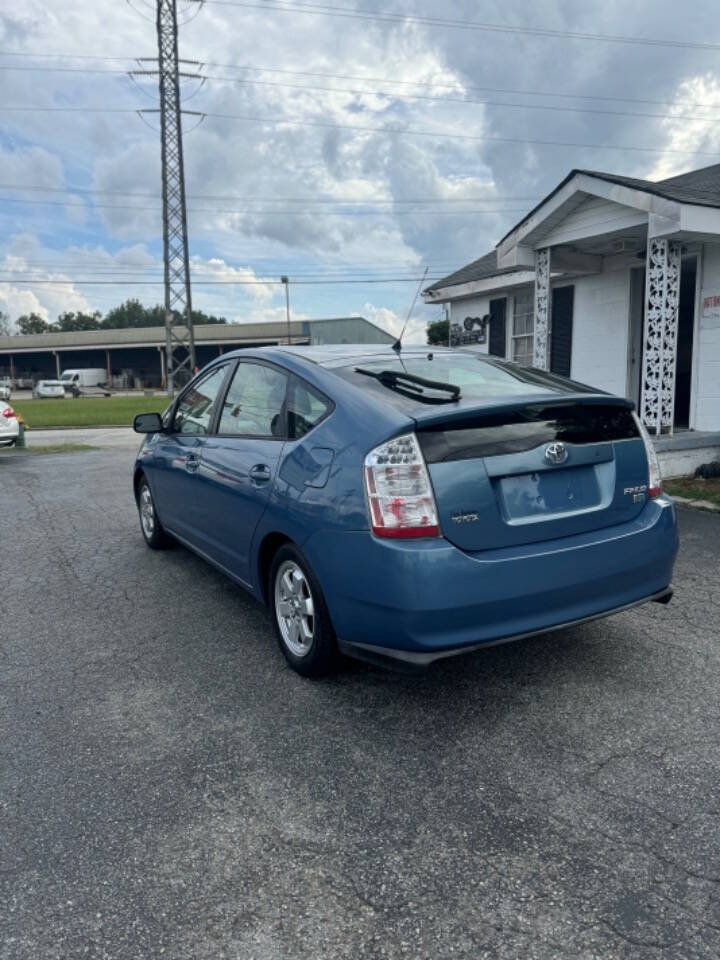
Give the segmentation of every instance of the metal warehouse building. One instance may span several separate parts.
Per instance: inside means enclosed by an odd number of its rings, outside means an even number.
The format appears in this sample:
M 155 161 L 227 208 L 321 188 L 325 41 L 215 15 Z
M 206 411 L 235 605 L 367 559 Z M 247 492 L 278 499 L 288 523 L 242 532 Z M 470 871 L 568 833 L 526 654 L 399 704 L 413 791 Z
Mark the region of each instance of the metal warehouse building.
M 58 378 L 63 368 L 104 367 L 108 373 L 108 382 L 117 388 L 149 387 L 158 388 L 165 385 L 165 329 L 161 326 L 0 337 L 0 375 L 29 386 L 31 381 Z M 395 342 L 393 336 L 362 317 L 292 321 L 289 326 L 285 322 L 203 325 L 194 327 L 197 361 L 201 367 L 223 352 L 244 347 L 284 344 L 326 344 L 357 343 L 380 344 Z

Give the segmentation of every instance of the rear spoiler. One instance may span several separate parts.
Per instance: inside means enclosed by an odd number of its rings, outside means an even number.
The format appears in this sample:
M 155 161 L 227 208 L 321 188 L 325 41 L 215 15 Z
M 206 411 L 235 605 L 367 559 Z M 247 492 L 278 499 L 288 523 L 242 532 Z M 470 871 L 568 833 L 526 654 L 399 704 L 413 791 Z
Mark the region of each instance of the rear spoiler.
M 602 393 L 569 393 L 560 395 L 556 394 L 539 393 L 520 396 L 491 398 L 481 401 L 460 401 L 453 409 L 421 406 L 408 411 L 408 415 L 414 420 L 419 430 L 437 427 L 450 423 L 456 426 L 465 422 L 477 422 L 483 420 L 495 420 L 499 417 L 530 407 L 565 407 L 576 404 L 592 406 L 597 405 L 631 410 L 635 409 L 635 404 L 627 399 Z

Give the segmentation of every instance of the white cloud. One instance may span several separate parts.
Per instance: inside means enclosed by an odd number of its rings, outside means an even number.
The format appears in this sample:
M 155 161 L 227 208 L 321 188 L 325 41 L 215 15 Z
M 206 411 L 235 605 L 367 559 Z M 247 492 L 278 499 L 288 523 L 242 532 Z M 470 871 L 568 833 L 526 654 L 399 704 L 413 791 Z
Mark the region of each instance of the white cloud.
M 648 177 L 653 180 L 660 180 L 695 168 L 709 165 L 713 159 L 702 154 L 716 154 L 720 159 L 720 133 L 715 116 L 707 116 L 708 109 L 716 112 L 720 104 L 720 78 L 712 71 L 686 79 L 679 84 L 667 119 L 660 121 L 665 140 L 664 149 L 670 151 L 659 156 Z M 693 151 L 698 154 L 697 159 L 692 158 Z
M 433 280 L 486 252 L 514 222 L 576 166 L 658 178 L 713 161 L 697 152 L 720 152 L 714 125 L 687 117 L 711 112 L 685 106 L 689 102 L 720 106 L 718 75 L 712 56 L 701 51 L 598 43 L 355 21 L 344 18 L 207 4 L 180 34 L 181 56 L 207 63 L 206 74 L 229 79 L 183 84 L 188 110 L 297 121 L 298 125 L 208 119 L 184 138 L 193 276 L 238 282 L 193 288 L 193 304 L 204 310 L 236 320 L 283 317 L 282 290 L 267 283 L 241 286 L 239 281 L 312 271 L 406 276 L 428 265 Z M 52 200 L 54 204 L 3 204 L 1 253 L 63 262 L 60 287 L 14 285 L 12 313 L 36 309 L 49 315 L 84 304 L 104 310 L 133 294 L 149 304 L 162 300 L 162 286 L 133 286 L 132 278 L 161 274 L 160 138 L 131 111 L 155 106 L 156 78 L 140 80 L 144 94 L 124 75 L 9 71 L 3 75 L 3 103 L 11 105 L 88 107 L 89 113 L 4 113 L 0 162 L 2 183 L 112 191 L 107 194 L 12 192 L 15 197 Z M 102 35 L 105 56 L 154 55 L 155 27 L 127 5 L 68 0 L 58 9 L 40 0 L 29 0 L 0 16 L 0 37 L 6 50 L 87 55 Z M 326 316 L 375 312 L 394 331 L 406 312 L 414 289 L 410 283 L 293 287 L 293 315 Z M 550 0 L 541 7 L 544 25 L 593 33 L 647 34 L 647 9 L 615 0 L 597 6 Z M 510 143 L 391 135 L 321 127 L 313 123 L 415 129 L 506 138 Z M 700 40 L 715 11 L 711 0 L 699 0 L 683 18 L 683 33 Z M 668 150 L 656 160 L 652 153 L 529 145 L 520 140 L 629 145 Z M 676 36 L 677 4 L 668 0 L 653 4 L 654 33 Z M 382 96 L 379 90 L 442 98 L 444 93 L 492 102 L 467 104 Z M 406 201 L 469 199 L 437 208 L 472 211 L 461 215 L 431 214 Z M 450 0 L 447 16 L 478 20 L 476 0 Z M 428 310 L 417 306 L 405 337 L 422 342 Z M 79 285 L 90 268 L 114 270 L 112 285 Z M 360 216 L 358 206 L 292 202 L 301 197 L 367 202 Z M 495 6 L 497 19 L 523 23 L 526 10 Z M 113 64 L 85 62 L 94 69 L 132 67 L 131 59 Z M 331 91 L 289 89 L 272 83 L 335 88 Z M 409 11 L 406 0 L 390 0 L 388 12 Z M 34 233 L 36 249 L 16 238 Z M 568 110 L 574 106 L 605 110 L 605 114 Z M 401 82 L 394 86 L 371 79 L 385 76 Z M 614 100 L 572 100 L 572 94 Z M 95 112 L 103 105 L 128 113 Z M 670 113 L 668 121 L 641 115 Z M 538 110 L 530 106 L 561 106 L 563 110 Z M 626 103 L 632 97 L 655 104 Z M 338 88 L 365 89 L 358 95 Z
M 232 267 L 221 258 L 216 257 L 205 260 L 194 256 L 191 263 L 191 275 L 202 284 L 202 278 L 227 284 L 237 284 L 237 288 L 246 296 L 254 300 L 264 302 L 271 300 L 279 294 L 276 286 L 270 283 L 264 283 L 262 278 L 258 276 L 251 267 Z

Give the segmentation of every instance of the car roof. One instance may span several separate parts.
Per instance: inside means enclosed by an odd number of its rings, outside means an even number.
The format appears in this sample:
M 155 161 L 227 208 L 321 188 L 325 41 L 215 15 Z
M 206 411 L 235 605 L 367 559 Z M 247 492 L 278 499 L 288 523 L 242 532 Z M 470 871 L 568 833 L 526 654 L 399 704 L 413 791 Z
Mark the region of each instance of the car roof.
M 252 350 L 252 354 L 270 357 L 286 355 L 305 360 L 323 367 L 341 367 L 364 359 L 377 361 L 382 359 L 397 360 L 398 354 L 391 345 L 361 344 L 334 344 L 332 345 L 280 345 L 257 348 Z M 443 354 L 457 355 L 461 353 L 486 360 L 486 355 L 477 351 L 414 344 L 403 346 L 400 357 L 426 357 L 430 352 L 434 355 Z M 232 356 L 240 357 L 249 355 L 249 349 L 241 349 L 233 352 Z M 224 354 L 226 358 L 232 354 Z

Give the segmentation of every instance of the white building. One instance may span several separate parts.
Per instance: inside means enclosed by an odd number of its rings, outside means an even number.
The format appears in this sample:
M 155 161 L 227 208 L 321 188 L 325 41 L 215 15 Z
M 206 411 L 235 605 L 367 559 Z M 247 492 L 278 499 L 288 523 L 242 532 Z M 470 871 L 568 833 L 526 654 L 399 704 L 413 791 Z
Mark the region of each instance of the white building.
M 485 318 L 486 335 L 479 349 L 529 365 L 548 369 L 634 401 L 660 452 L 666 476 L 690 472 L 700 463 L 720 458 L 720 164 L 657 182 L 576 169 L 499 242 L 495 250 L 424 290 L 424 302 L 446 304 L 451 324 L 472 326 L 471 318 Z

